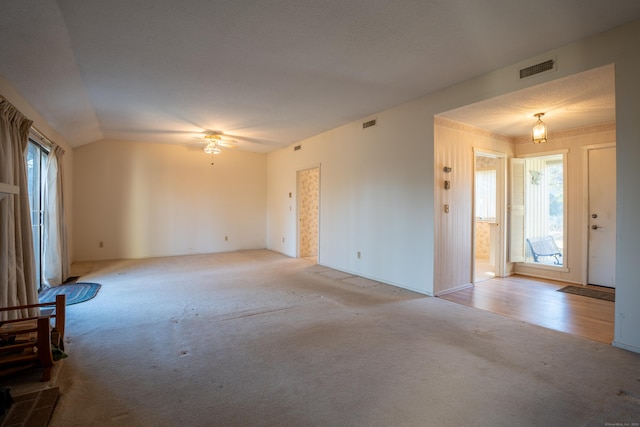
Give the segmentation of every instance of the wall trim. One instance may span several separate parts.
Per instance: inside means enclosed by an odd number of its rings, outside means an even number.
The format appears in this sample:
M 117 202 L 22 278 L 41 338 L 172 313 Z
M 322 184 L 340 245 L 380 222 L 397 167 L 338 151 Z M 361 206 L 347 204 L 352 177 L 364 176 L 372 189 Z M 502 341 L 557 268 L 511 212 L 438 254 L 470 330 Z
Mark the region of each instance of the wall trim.
M 435 293 L 434 296 L 437 297 L 445 295 L 456 292 L 462 290 L 474 287 L 474 283 L 470 283 L 462 285 L 452 288 L 448 289 Z
M 614 339 L 614 340 L 611 344 L 613 345 L 612 346 L 637 353 L 640 353 L 640 347 L 637 347 L 629 345 L 624 344 Z
M 530 273 L 516 271 L 513 275 L 519 276 L 523 276 L 539 278 L 540 279 L 551 280 L 559 282 L 568 283 L 579 285 L 583 284 L 579 281 L 569 280 L 541 275 Z
M 464 132 L 483 137 L 491 138 L 510 143 L 514 143 L 514 138 L 509 137 L 493 133 L 490 131 L 472 126 L 462 123 L 458 122 L 439 116 L 434 116 L 434 125 L 448 128 Z

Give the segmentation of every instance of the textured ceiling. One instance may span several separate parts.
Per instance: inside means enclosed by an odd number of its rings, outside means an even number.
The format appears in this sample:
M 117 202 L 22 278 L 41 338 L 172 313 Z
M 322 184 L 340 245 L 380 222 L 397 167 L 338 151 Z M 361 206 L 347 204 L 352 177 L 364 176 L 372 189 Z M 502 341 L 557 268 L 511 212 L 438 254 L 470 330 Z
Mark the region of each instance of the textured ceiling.
M 307 2 L 296 0 L 225 1 L 197 0 L 58 0 L 23 0 L 2 3 L 0 17 L 0 72 L 73 147 L 104 138 L 191 144 L 196 133 L 211 129 L 235 136 L 241 149 L 266 152 L 507 65 L 640 17 L 640 3 L 636 0 L 600 0 L 540 0 L 533 4 L 508 0 L 447 0 L 417 1 L 363 0 Z M 559 111 L 588 111 L 591 100 L 569 92 L 565 97 L 547 108 L 549 125 Z M 488 128 L 500 133 L 513 132 L 502 124 L 516 120 L 496 112 L 489 115 L 496 124 Z M 512 115 L 513 104 L 493 107 Z M 544 19 L 538 21 L 536 11 L 543 11 Z

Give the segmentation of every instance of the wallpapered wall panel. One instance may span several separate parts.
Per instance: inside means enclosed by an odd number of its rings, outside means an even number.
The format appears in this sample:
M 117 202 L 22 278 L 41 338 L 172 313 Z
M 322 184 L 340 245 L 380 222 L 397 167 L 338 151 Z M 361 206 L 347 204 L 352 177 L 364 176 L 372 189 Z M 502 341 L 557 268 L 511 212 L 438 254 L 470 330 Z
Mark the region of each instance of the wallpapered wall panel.
M 476 226 L 475 231 L 476 239 L 475 244 L 476 246 L 475 250 L 476 258 L 487 260 L 490 258 L 490 225 L 486 222 L 476 221 Z
M 300 225 L 300 257 L 306 257 L 317 256 L 318 244 L 318 223 L 319 201 L 319 168 L 313 168 L 299 172 L 299 203 Z

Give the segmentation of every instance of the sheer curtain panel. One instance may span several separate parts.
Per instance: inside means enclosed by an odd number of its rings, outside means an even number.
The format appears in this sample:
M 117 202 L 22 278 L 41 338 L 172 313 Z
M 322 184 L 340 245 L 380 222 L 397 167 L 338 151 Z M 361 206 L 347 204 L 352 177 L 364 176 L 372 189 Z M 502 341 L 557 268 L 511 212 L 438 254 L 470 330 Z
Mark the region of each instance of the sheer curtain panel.
M 27 118 L 2 96 L 0 96 L 0 182 L 18 185 L 20 190 L 19 194 L 5 197 L 0 200 L 0 306 L 4 307 L 38 303 L 36 284 L 32 237 L 25 160 L 25 152 L 28 142 L 28 134 L 32 121 Z M 2 314 L 11 318 L 37 315 L 37 308 L 21 313 L 11 312 Z
M 44 215 L 44 232 L 43 277 L 45 284 L 49 286 L 57 286 L 63 283 L 64 279 L 69 277 L 70 263 L 68 257 L 64 212 L 63 193 L 63 164 L 62 157 L 65 152 L 62 148 L 54 144 L 47 159 L 44 201 L 45 210 Z

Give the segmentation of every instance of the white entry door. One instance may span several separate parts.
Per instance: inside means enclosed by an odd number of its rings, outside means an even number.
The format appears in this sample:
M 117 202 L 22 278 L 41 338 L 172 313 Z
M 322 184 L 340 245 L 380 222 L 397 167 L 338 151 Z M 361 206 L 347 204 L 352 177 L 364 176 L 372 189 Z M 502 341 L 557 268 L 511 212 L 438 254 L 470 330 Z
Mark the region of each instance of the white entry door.
M 615 288 L 616 229 L 616 147 L 609 147 L 600 149 L 591 149 L 588 153 L 588 172 L 589 224 L 588 254 L 588 283 Z

